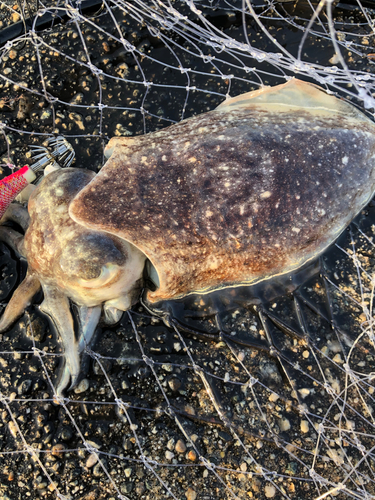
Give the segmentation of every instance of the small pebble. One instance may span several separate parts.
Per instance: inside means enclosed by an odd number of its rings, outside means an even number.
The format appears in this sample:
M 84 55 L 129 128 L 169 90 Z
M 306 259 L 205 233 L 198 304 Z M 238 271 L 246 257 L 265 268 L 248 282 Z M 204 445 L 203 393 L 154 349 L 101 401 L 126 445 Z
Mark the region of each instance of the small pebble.
M 29 393 L 32 385 L 32 380 L 28 379 L 27 380 L 23 380 L 17 389 L 19 395 L 24 395 Z
M 276 487 L 271 484 L 267 484 L 265 487 L 265 496 L 268 498 L 273 498 L 275 496 L 276 492 Z
M 40 117 L 41 120 L 46 120 L 50 118 L 51 118 L 52 114 L 50 110 L 44 110 Z
M 273 484 L 267 484 L 264 488 L 264 492 L 267 498 L 273 498 L 276 494 L 276 489 Z
M 136 494 L 137 492 L 138 496 L 141 496 L 144 492 L 146 488 L 144 483 L 142 482 L 141 482 L 136 485 Z
M 63 444 L 57 444 L 53 446 L 51 451 L 52 455 L 57 456 L 64 452 L 65 448 Z
M 309 428 L 309 426 L 308 421 L 304 420 L 302 420 L 300 426 L 301 432 L 306 433 L 308 432 Z
M 73 436 L 73 432 L 71 428 L 72 427 L 67 426 L 63 428 L 60 434 L 60 438 L 65 441 L 67 441 L 71 440 Z
M 77 395 L 78 394 L 82 393 L 88 390 L 90 384 L 89 383 L 88 379 L 83 379 L 78 385 L 75 389 L 74 391 Z
M 195 461 L 197 459 L 197 455 L 195 451 L 194 450 L 190 450 L 187 455 L 187 458 L 192 461 Z
M 79 104 L 83 101 L 83 97 L 84 97 L 82 93 L 78 93 L 73 96 L 73 97 L 70 101 L 71 104 Z
M 344 362 L 340 354 L 337 354 L 333 357 L 333 361 L 339 364 L 342 364 Z
M 17 437 L 17 428 L 16 424 L 12 421 L 10 421 L 9 424 L 8 424 L 11 435 L 15 438 Z
M 165 456 L 167 460 L 172 460 L 174 457 L 174 453 L 170 451 L 166 451 Z
M 93 453 L 91 454 L 90 454 L 86 462 L 86 467 L 89 468 L 93 467 L 97 462 L 98 461 L 98 457 L 97 454 Z
M 167 446 L 168 450 L 172 451 L 173 450 L 175 445 L 175 441 L 174 438 L 172 438 L 168 441 Z
M 299 394 L 300 394 L 303 399 L 307 397 L 310 393 L 310 390 L 307 388 L 301 388 L 303 389 L 298 389 Z
M 185 443 L 181 440 L 178 440 L 175 446 L 175 449 L 177 453 L 184 453 L 186 451 L 186 447 Z
M 172 391 L 178 391 L 182 385 L 180 380 L 178 378 L 174 377 L 168 381 L 168 384 L 169 386 Z
M 268 399 L 270 400 L 268 401 L 275 402 L 279 399 L 279 395 L 275 394 L 276 393 L 271 393 Z
M 197 494 L 193 489 L 189 487 L 185 495 L 187 499 L 188 500 L 196 500 L 197 496 Z
M 283 419 L 279 421 L 279 426 L 281 431 L 286 431 L 290 429 L 291 427 L 290 421 L 287 419 Z
M 103 475 L 103 469 L 100 463 L 98 463 L 94 466 L 93 470 L 93 474 L 95 477 L 99 477 L 99 476 Z

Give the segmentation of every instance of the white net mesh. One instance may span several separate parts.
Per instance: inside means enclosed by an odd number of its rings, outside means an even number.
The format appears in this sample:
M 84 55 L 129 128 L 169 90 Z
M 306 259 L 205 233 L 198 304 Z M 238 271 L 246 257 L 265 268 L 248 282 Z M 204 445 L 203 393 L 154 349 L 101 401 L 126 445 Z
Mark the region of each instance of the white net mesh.
M 374 335 L 373 328 L 375 212 L 369 205 L 322 260 L 322 272 L 293 296 L 287 295 L 257 311 L 244 306 L 221 316 L 222 335 L 200 337 L 167 327 L 140 307 L 126 314 L 116 328 L 100 328 L 93 349 L 86 352 L 87 378 L 57 406 L 53 401 L 56 369 L 62 356 L 51 321 L 33 305 L 10 331 L 2 335 L 0 347 L 0 395 L 2 406 L 0 426 L 0 497 L 4 499 L 33 498 L 95 499 L 156 499 L 335 498 L 375 499 Z M 30 148 L 57 134 L 64 135 L 76 148 L 76 166 L 98 170 L 103 163 L 103 148 L 111 136 L 143 134 L 213 108 L 226 98 L 266 85 L 280 84 L 293 75 L 315 83 L 353 102 L 371 116 L 374 111 L 374 3 L 355 0 L 351 2 L 203 1 L 91 1 L 1 4 L 0 93 L 1 163 L 21 165 L 30 161 Z M 1 296 L 5 305 L 25 269 L 4 244 L 1 248 Z

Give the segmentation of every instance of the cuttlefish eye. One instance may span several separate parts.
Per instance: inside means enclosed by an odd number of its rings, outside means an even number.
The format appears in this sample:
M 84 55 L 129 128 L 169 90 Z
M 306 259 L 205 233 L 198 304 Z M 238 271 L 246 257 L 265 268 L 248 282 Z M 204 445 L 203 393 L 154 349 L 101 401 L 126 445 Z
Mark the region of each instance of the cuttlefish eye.
M 116 245 L 113 238 L 105 234 L 96 232 L 89 232 L 78 235 L 67 242 L 62 251 L 59 264 L 62 271 L 68 279 L 72 280 L 86 288 L 99 288 L 113 281 L 119 275 L 121 266 L 124 265 L 127 259 L 126 249 Z

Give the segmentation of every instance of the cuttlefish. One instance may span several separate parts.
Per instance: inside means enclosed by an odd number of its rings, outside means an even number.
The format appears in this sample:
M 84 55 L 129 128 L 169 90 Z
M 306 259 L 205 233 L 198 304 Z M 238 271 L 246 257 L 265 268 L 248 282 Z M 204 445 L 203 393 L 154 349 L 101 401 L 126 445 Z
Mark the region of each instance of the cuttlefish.
M 11 229 L 2 227 L 0 236 L 28 260 L 27 276 L 16 290 L 0 321 L 0 331 L 5 331 L 23 312 L 41 286 L 45 297 L 40 308 L 51 317 L 58 330 L 65 352 L 65 368 L 57 389 L 58 394 L 77 383 L 80 370 L 80 354 L 91 339 L 102 313 L 110 323 L 119 319 L 119 312 L 131 308 L 139 299 L 141 290 L 152 282 L 144 300 L 151 305 L 188 296 L 195 293 L 206 294 L 220 289 L 251 285 L 294 272 L 324 252 L 372 197 L 375 190 L 375 124 L 355 107 L 312 84 L 293 79 L 282 85 L 267 87 L 226 100 L 215 109 L 153 133 L 142 136 L 110 139 L 105 151 L 108 160 L 98 174 L 79 168 L 62 169 L 47 175 L 31 196 L 28 206 L 30 223 L 17 206 L 10 209 L 4 220 L 15 219 L 27 229 L 24 238 Z M 70 301 L 76 304 L 79 312 L 79 333 L 74 332 Z

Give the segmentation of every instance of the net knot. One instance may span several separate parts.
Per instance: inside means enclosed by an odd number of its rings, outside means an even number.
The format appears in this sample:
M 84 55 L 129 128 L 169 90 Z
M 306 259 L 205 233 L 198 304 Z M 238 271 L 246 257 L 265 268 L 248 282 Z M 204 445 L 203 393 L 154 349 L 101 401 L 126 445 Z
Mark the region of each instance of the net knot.
M 84 352 L 92 358 L 96 360 L 97 361 L 103 357 L 98 353 L 94 351 L 88 346 L 86 345 L 84 349 Z
M 68 4 L 66 4 L 66 10 L 67 14 L 71 19 L 72 21 L 77 20 L 75 21 L 79 21 L 80 17 L 80 14 L 78 9 Z
M 4 48 L 7 52 L 8 51 L 13 47 L 13 43 L 11 41 L 7 41 L 5 45 L 4 44 Z
M 94 447 L 86 442 L 84 443 L 85 445 L 86 451 L 91 454 L 98 454 L 98 449 Z
M 34 354 L 40 356 L 40 357 L 44 357 L 48 354 L 43 350 L 42 350 L 39 348 L 35 346 L 34 345 L 31 349 L 34 353 Z
M 41 46 L 43 43 L 42 38 L 38 36 L 34 29 L 30 29 L 30 30 L 28 33 L 34 46 L 37 47 Z
M 205 467 L 207 469 L 211 471 L 213 471 L 216 467 L 216 465 L 214 463 L 210 462 L 203 456 L 199 456 L 199 459 L 201 462 Z
M 308 413 L 308 412 L 304 405 L 300 404 L 299 406 L 298 404 L 298 409 L 300 414 L 303 415 L 309 414 Z
M 39 452 L 39 450 L 31 446 L 32 445 L 25 444 L 25 451 L 31 456 L 38 456 Z
M 69 398 L 65 397 L 60 394 L 54 393 L 53 396 L 53 400 L 56 405 L 65 405 L 69 403 L 70 402 Z
M 146 456 L 142 454 L 141 455 L 140 457 L 145 467 L 151 471 L 153 471 L 153 469 L 152 465 L 157 466 L 159 465 L 158 462 L 150 459 Z
M 322 478 L 314 469 L 310 469 L 309 472 L 310 477 L 315 481 L 316 481 L 321 484 L 322 484 Z
M 91 63 L 89 63 L 88 66 L 93 75 L 97 76 L 102 74 L 103 72 L 104 71 L 98 68 L 98 67 Z
M 204 371 L 202 367 L 201 367 L 195 363 L 193 364 L 193 368 L 196 374 L 200 374 L 204 373 Z
M 323 386 L 325 390 L 326 390 L 328 394 L 334 397 L 338 396 L 337 395 L 331 385 L 327 382 L 323 384 Z
M 130 50 L 131 52 L 135 51 L 135 46 L 134 46 L 124 38 L 122 37 L 121 36 L 120 41 L 123 45 L 125 50 L 129 52 Z
M 152 368 L 154 365 L 154 361 L 146 355 L 144 354 L 142 357 L 142 358 L 146 365 Z
M 130 407 L 129 403 L 126 402 L 119 398 L 115 398 L 115 401 L 116 405 L 120 406 L 121 407 L 128 408 Z
M 45 98 L 47 101 L 48 102 L 51 104 L 58 102 L 59 102 L 59 101 L 58 97 L 56 97 L 50 94 L 46 93 Z

